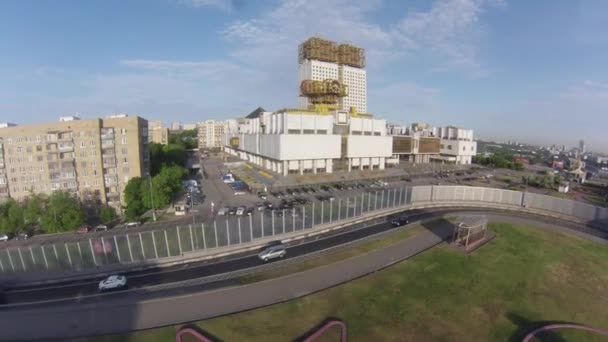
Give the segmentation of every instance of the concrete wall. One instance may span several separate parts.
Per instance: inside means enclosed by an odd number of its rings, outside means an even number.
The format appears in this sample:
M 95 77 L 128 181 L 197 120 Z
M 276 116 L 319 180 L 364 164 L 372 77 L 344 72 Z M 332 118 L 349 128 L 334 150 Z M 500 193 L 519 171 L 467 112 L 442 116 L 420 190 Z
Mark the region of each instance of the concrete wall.
M 315 159 L 333 159 L 340 158 L 340 149 L 341 145 L 340 136 L 336 135 L 293 135 L 286 134 L 282 135 L 279 135 L 280 139 L 279 143 L 281 147 L 280 156 L 279 160 L 292 160 Z
M 349 135 L 347 139 L 347 157 L 350 158 L 375 157 L 386 157 L 388 158 L 392 156 L 392 136 L 355 136 Z

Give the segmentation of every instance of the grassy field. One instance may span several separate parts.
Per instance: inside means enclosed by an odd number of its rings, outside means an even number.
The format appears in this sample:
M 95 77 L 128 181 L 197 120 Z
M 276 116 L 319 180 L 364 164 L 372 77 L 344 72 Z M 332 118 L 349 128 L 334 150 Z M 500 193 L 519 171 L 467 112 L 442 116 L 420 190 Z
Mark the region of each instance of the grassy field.
M 265 308 L 195 323 L 200 327 L 225 341 L 291 341 L 328 317 L 337 317 L 348 323 L 350 340 L 356 341 L 520 341 L 522 335 L 542 322 L 564 321 L 582 323 L 608 330 L 608 293 L 608 248 L 573 236 L 527 227 L 493 223 L 490 228 L 496 233 L 496 239 L 469 255 L 464 255 L 443 244 L 412 259 L 371 275 L 310 296 Z M 177 326 L 120 336 L 90 339 L 90 341 L 171 341 Z M 569 341 L 601 341 L 585 333 L 569 332 L 554 337 L 565 338 Z

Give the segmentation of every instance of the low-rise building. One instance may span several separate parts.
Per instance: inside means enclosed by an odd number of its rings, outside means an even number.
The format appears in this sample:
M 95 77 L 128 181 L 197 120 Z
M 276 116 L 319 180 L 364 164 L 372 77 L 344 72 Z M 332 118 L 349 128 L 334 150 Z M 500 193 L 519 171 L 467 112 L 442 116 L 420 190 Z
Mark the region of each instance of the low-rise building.
M 365 170 L 375 170 L 384 169 L 387 165 L 398 163 L 398 160 L 392 157 L 392 138 L 386 134 L 386 120 L 377 119 L 370 115 L 336 110 L 327 112 L 299 109 L 287 109 L 274 112 L 266 112 L 260 108 L 243 119 L 229 120 L 226 125 L 225 144 L 225 151 L 279 174 L 330 173 L 340 171 Z
M 415 163 L 429 163 L 433 157 L 437 157 L 440 152 L 440 142 L 439 138 L 435 137 L 431 126 L 424 123 L 415 123 L 409 126 L 391 125 L 387 125 L 387 131 L 392 137 L 392 150 L 394 158 L 404 161 Z
M 448 126 L 444 127 L 435 127 L 436 136 L 440 138 L 440 156 L 437 158 L 446 162 L 458 164 L 471 164 L 472 158 L 477 152 L 477 143 L 473 137 L 473 130 L 469 129 L 460 128 L 452 126 Z

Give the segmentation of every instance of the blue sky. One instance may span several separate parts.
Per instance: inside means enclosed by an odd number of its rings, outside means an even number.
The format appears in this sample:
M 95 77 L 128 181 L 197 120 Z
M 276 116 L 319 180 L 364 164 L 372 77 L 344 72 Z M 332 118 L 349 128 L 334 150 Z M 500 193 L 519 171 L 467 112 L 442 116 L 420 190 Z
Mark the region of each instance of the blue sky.
M 242 116 L 259 106 L 271 110 L 295 106 L 297 102 L 297 45 L 311 35 L 317 34 L 338 41 L 350 41 L 366 48 L 368 67 L 368 111 L 395 123 L 424 121 L 439 125 L 452 124 L 475 128 L 477 137 L 500 139 L 512 138 L 532 142 L 574 145 L 583 137 L 592 150 L 608 152 L 608 33 L 608 2 L 601 0 L 572 1 L 444 0 L 319 0 L 116 0 L 94 1 L 9 0 L 0 2 L 0 121 L 23 123 L 54 121 L 61 115 L 79 113 L 86 118 L 117 112 L 134 113 L 150 119 L 189 122 Z

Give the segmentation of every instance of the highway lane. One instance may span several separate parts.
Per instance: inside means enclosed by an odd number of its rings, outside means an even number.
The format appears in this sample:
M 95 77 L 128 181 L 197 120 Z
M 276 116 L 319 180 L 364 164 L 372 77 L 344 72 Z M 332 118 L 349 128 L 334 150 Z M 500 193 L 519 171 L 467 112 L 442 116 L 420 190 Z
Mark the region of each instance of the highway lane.
M 240 270 L 260 265 L 261 263 L 255 254 L 239 255 L 235 258 L 211 263 L 194 263 L 162 269 L 127 274 L 130 288 L 143 288 L 153 285 L 169 283 L 198 278 Z M 56 286 L 36 287 L 20 290 L 6 290 L 6 300 L 8 304 L 38 302 L 51 300 L 76 298 L 81 302 L 99 300 L 100 296 L 89 296 L 96 293 L 99 279 L 93 279 L 84 281 L 70 282 Z M 348 231 L 342 231 L 332 236 L 318 237 L 316 239 L 288 247 L 287 258 L 292 258 L 346 243 L 388 230 L 393 228 L 389 223 L 384 223 Z M 212 289 L 239 283 L 234 280 L 225 280 L 213 283 L 209 283 L 191 288 L 169 289 L 142 294 L 138 294 L 147 298 L 154 296 L 172 295 L 176 293 L 185 293 Z M 415 213 L 407 213 L 418 221 L 432 217 L 460 211 L 464 209 L 441 209 L 439 210 L 419 211 Z M 608 234 L 603 232 L 581 226 L 571 225 L 575 230 L 604 239 L 608 238 Z M 517 215 L 521 216 L 534 216 L 535 221 L 540 221 L 550 224 L 563 225 L 563 222 L 553 219 L 531 215 Z M 131 295 L 131 292 L 116 292 L 108 296 L 115 298 Z M 470 212 L 470 208 L 465 210 Z

